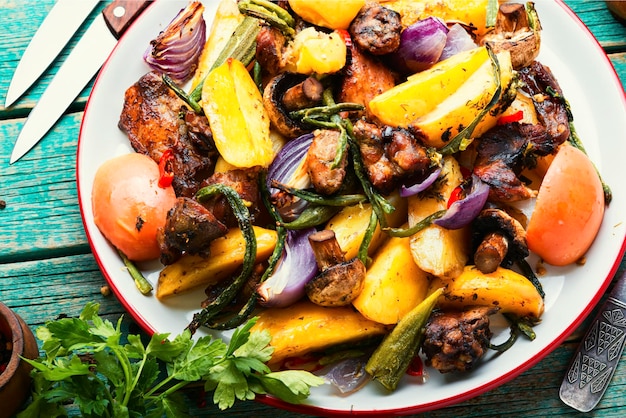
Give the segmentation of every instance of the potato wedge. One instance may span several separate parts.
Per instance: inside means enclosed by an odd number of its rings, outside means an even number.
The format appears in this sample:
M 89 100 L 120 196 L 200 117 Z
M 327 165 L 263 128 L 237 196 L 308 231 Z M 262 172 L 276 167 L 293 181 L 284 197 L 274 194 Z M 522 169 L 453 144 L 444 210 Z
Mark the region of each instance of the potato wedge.
M 239 228 L 232 228 L 226 235 L 211 242 L 210 249 L 210 257 L 206 258 L 198 256 L 185 255 L 176 262 L 165 267 L 160 273 L 157 285 L 156 295 L 159 300 L 201 287 L 217 283 L 229 277 L 242 265 L 245 252 L 245 240 Z M 257 242 L 256 262 L 266 259 L 271 255 L 277 241 L 277 236 L 275 231 L 254 226 L 253 227 Z
M 268 167 L 276 155 L 270 135 L 270 119 L 263 105 L 263 100 L 260 92 L 247 70 L 241 62 L 234 59 L 227 59 L 225 63 L 211 71 L 204 82 L 202 92 L 202 106 L 210 125 L 216 147 L 226 162 L 237 167 L 244 168 L 256 166 Z
M 251 328 L 251 332 L 268 330 L 272 337 L 270 345 L 274 350 L 269 366 L 278 365 L 287 358 L 301 356 L 308 353 L 322 350 L 335 345 L 353 342 L 384 334 L 388 331 L 387 326 L 367 319 L 350 306 L 329 308 L 317 305 L 307 300 L 303 300 L 286 308 L 271 308 L 259 312 L 256 324 Z
M 330 220 L 324 228 L 334 230 L 337 240 L 346 260 L 350 260 L 356 257 L 370 220 L 372 209 L 371 204 L 367 203 L 363 204 L 350 206 L 345 207 L 332 218 Z M 400 198 L 397 193 L 388 197 L 389 202 L 397 209 L 387 216 L 387 223 L 393 227 L 397 227 L 406 222 L 407 216 L 407 205 L 405 199 Z M 387 235 L 377 226 L 372 239 L 368 248 L 368 254 L 371 255 L 378 249 L 382 242 L 386 239 Z
M 469 257 L 469 228 L 465 228 L 454 230 L 446 229 L 433 224 L 410 237 L 410 246 L 414 261 L 421 269 L 436 276 L 451 278 L 455 277 L 461 273 Z M 444 176 L 445 180 L 439 187 L 438 193 L 418 194 L 408 198 L 408 214 L 409 226 L 414 225 L 431 214 L 446 208 L 447 202 L 453 190 L 462 182 L 463 178 L 459 163 L 452 157 L 447 155 L 444 159 L 441 176 Z
M 449 283 L 439 303 L 441 307 L 461 307 L 473 305 L 494 306 L 499 308 L 501 313 L 509 313 L 524 317 L 539 319 L 544 311 L 544 303 L 543 299 L 533 284 L 524 276 L 512 270 L 500 267 L 494 273 L 484 274 L 474 266 L 470 265 L 465 267 L 464 272 Z
M 442 101 L 453 93 L 482 65 L 490 60 L 486 47 L 480 47 L 468 51 L 462 52 L 436 64 L 429 69 L 412 75 L 404 82 L 373 98 L 368 105 L 371 112 L 387 125 L 405 127 L 409 126 L 415 119 L 430 112 Z
M 219 55 L 233 33 L 245 16 L 239 12 L 236 0 L 221 0 L 213 19 L 211 27 L 201 55 L 198 62 L 198 67 L 191 82 L 191 90 L 198 86 L 200 82 L 204 80 Z
M 352 302 L 354 307 L 365 317 L 374 321 L 385 324 L 395 324 L 425 298 L 429 285 L 428 275 L 416 265 L 412 257 L 408 238 L 392 237 L 377 251 L 366 273 L 362 291 L 356 299 Z
M 492 62 L 488 59 L 452 94 L 448 96 L 432 110 L 411 122 L 409 127 L 421 138 L 425 145 L 440 148 L 444 146 L 463 129 L 480 118 L 472 133 L 472 137 L 478 137 L 491 128 L 496 125 L 498 117 L 507 106 L 498 104 L 484 115 L 480 115 L 496 94 L 498 86 L 494 77 Z M 507 93 L 509 84 L 513 78 L 513 71 L 509 51 L 504 51 L 497 54 L 500 71 L 500 80 L 501 90 L 499 96 L 501 100 L 505 101 L 509 100 Z

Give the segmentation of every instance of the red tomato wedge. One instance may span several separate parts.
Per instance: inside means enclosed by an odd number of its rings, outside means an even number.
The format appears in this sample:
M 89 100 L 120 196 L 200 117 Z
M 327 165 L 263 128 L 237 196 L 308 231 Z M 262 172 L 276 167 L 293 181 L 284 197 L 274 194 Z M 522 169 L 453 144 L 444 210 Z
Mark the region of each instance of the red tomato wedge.
M 598 175 L 591 161 L 583 152 L 565 143 L 559 150 L 549 167 L 539 189 L 535 208 L 531 216 L 527 230 L 527 240 L 529 249 L 538 255 L 547 263 L 558 266 L 571 264 L 583 257 L 595 239 L 602 222 L 605 207 L 603 189 Z
M 176 203 L 176 197 L 172 186 L 159 187 L 160 172 L 158 164 L 150 158 L 141 154 L 133 153 L 119 156 L 106 161 L 97 171 L 94 180 L 92 195 L 94 222 L 105 237 L 132 261 L 144 261 L 159 258 L 160 252 L 156 237 L 158 228 L 165 225 L 167 212 Z

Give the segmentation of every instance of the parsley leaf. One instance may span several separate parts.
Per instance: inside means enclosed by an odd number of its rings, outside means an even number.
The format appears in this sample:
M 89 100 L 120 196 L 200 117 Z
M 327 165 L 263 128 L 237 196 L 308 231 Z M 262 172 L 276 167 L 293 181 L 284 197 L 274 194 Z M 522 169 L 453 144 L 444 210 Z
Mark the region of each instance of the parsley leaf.
M 115 324 L 98 316 L 99 307 L 98 303 L 88 303 L 77 318 L 64 318 L 49 322 L 36 330 L 36 335 L 42 342 L 43 356 L 35 360 L 23 359 L 34 367 L 32 401 L 17 417 L 50 417 L 67 416 L 66 405 L 73 403 L 84 417 L 100 416 L 121 417 L 139 416 L 146 417 L 185 417 L 188 413 L 184 398 L 179 390 L 191 382 L 204 381 L 205 389 L 214 391 L 213 400 L 221 409 L 228 409 L 238 400 L 253 400 L 257 394 L 269 393 L 288 402 L 297 403 L 309 396 L 310 388 L 324 383 L 323 379 L 304 371 L 272 372 L 266 364 L 274 351 L 269 344 L 271 337 L 268 332 L 249 332 L 258 318 L 254 318 L 234 331 L 229 343 L 207 336 L 193 340 L 189 329 L 170 340 L 168 334 L 153 334 L 146 346 L 139 335 L 124 335 L 121 329 L 121 317 Z

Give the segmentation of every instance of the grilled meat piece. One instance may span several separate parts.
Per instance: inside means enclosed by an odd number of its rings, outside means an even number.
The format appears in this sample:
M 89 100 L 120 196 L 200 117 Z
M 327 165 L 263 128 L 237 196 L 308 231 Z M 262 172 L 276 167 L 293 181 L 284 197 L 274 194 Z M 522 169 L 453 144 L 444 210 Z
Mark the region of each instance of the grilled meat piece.
M 340 137 L 340 132 L 336 130 L 325 130 L 316 130 L 310 147 L 307 153 L 305 164 L 314 189 L 321 194 L 330 195 L 336 193 L 341 187 L 346 176 L 347 152 L 337 168 L 331 168 L 336 155 L 337 150 Z
M 166 265 L 171 264 L 177 260 L 183 253 L 200 255 L 205 257 L 209 256 L 209 245 L 214 239 L 225 235 L 228 230 L 224 224 L 217 220 L 213 213 L 198 202 L 189 198 L 180 197 L 173 208 L 168 211 L 165 227 L 159 229 L 157 237 L 161 251 L 161 262 Z
M 485 354 L 492 336 L 489 326 L 490 322 L 489 316 L 497 312 L 497 308 L 489 307 L 476 307 L 461 311 L 441 311 L 433 312 L 425 329 L 425 335 L 422 350 L 426 356 L 426 364 L 438 370 L 442 373 L 471 371 L 481 357 Z
M 263 85 L 265 85 L 269 79 L 273 78 L 284 71 L 285 63 L 285 59 L 284 52 L 287 41 L 284 35 L 277 29 L 270 26 L 262 26 L 257 36 L 256 51 L 256 60 L 259 64 L 262 70 L 262 77 L 264 81 Z
M 402 29 L 401 19 L 400 14 L 377 3 L 372 2 L 365 5 L 359 12 L 351 24 L 348 30 L 352 38 L 352 42 L 364 50 L 374 55 L 383 55 L 393 52 L 398 49 L 400 42 L 400 36 Z
M 570 134 L 568 110 L 564 101 L 562 91 L 557 81 L 554 77 L 550 69 L 537 61 L 533 61 L 530 65 L 520 70 L 519 73 L 520 80 L 524 82 L 521 90 L 526 93 L 529 97 L 532 97 L 538 120 L 546 129 L 549 139 L 557 145 L 561 144 L 567 140 Z M 558 97 L 555 97 L 553 93 L 557 93 Z M 549 90 L 552 90 L 552 95 Z
M 356 46 L 352 45 L 349 49 L 349 59 L 343 70 L 343 76 L 338 91 L 338 102 L 346 102 L 357 103 L 366 107 L 365 115 L 369 118 L 373 117 L 367 109 L 369 102 L 376 96 L 386 91 L 395 86 L 396 82 L 396 75 L 386 66 L 379 61 L 378 58 L 361 51 Z
M 172 151 L 173 157 L 169 164 L 170 168 L 174 175 L 173 186 L 177 196 L 192 196 L 198 189 L 200 182 L 213 172 L 215 162 L 218 154 L 214 145 L 208 121 L 205 116 L 200 116 L 188 110 L 185 104 L 162 80 L 161 76 L 155 72 L 149 72 L 126 90 L 123 108 L 118 125 L 120 129 L 128 135 L 131 145 L 135 151 L 149 156 L 158 163 L 163 155 L 168 149 Z
M 260 171 L 259 167 L 244 169 L 236 169 L 220 173 L 215 173 L 202 183 L 202 187 L 208 186 L 214 184 L 223 184 L 234 189 L 244 201 L 249 202 L 248 208 L 250 212 L 251 222 L 254 223 L 260 215 L 262 203 L 258 186 L 258 179 Z M 204 206 L 214 214 L 216 218 L 229 227 L 236 227 L 238 223 L 226 198 L 220 194 L 203 203 Z
M 402 183 L 417 178 L 423 177 L 429 169 L 431 162 L 427 149 L 407 130 L 388 127 L 381 128 L 375 124 L 360 120 L 355 123 L 353 131 L 360 148 L 360 152 L 370 180 L 373 186 L 382 193 L 388 193 L 392 191 Z
M 523 200 L 533 196 L 534 192 L 526 186 L 518 176 L 525 167 L 532 167 L 535 163 L 535 156 L 546 155 L 555 151 L 556 145 L 549 140 L 545 128 L 539 125 L 511 123 L 503 125 L 496 126 L 481 136 L 477 146 L 477 155 L 474 166 L 474 173 L 484 182 L 490 185 L 490 197 L 491 201 L 510 202 Z

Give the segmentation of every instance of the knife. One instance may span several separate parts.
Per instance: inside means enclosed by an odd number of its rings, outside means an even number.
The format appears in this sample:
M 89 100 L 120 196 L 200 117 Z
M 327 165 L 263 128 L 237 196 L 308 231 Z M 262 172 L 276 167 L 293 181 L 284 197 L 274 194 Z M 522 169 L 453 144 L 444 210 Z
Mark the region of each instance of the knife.
M 99 0 L 58 0 L 52 8 L 30 42 L 21 59 L 15 71 L 7 91 L 5 99 L 5 107 L 9 107 L 39 78 L 44 71 L 54 60 L 97 4 Z
M 612 291 L 600 308 L 573 357 L 560 388 L 560 397 L 564 403 L 582 412 L 589 412 L 597 405 L 608 387 L 623 351 L 626 339 L 626 270 L 616 282 Z
M 30 113 L 28 118 L 24 124 L 15 144 L 10 159 L 11 165 L 29 151 L 48 131 L 98 71 L 114 48 L 119 38 L 131 24 L 149 4 L 150 0 L 115 0 L 105 8 L 89 27 L 60 68 L 48 87 Z

